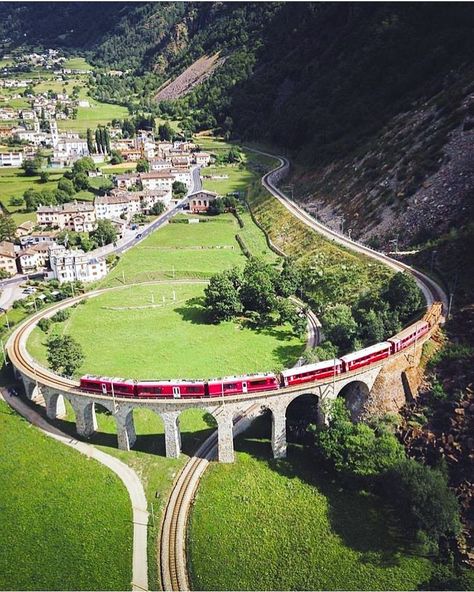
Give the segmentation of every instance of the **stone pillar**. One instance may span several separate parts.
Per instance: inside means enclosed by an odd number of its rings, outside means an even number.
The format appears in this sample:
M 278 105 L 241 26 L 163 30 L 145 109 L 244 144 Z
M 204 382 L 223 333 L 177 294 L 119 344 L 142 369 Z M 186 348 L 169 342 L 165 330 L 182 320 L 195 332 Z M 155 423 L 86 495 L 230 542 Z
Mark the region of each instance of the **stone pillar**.
M 284 409 L 280 409 L 272 409 L 272 440 L 271 440 L 274 459 L 285 458 L 287 454 L 286 425 L 286 413 Z
M 48 391 L 47 389 L 43 389 L 43 396 L 45 400 L 47 418 L 54 419 L 58 417 L 66 417 L 66 409 L 65 405 L 64 398 L 61 394 Z
M 224 413 L 215 416 L 218 424 L 218 458 L 219 462 L 228 463 L 234 462 L 233 431 L 233 418 L 231 413 L 222 412 Z
M 26 396 L 29 400 L 34 400 L 36 393 L 36 383 L 27 377 L 26 376 L 22 376 L 22 381 L 23 383 Z
M 133 418 L 133 409 L 127 409 L 122 413 L 119 412 L 115 415 L 117 428 L 118 449 L 129 451 L 136 441 L 136 435 Z
M 179 423 L 179 412 L 176 411 L 172 412 L 165 412 L 160 414 L 164 423 L 165 435 L 165 441 L 166 457 L 173 458 L 177 458 L 180 456 L 181 448 L 181 437 Z
M 94 405 L 91 401 L 83 405 L 78 405 L 77 402 L 73 405 L 75 411 L 76 419 L 76 430 L 79 436 L 86 438 L 90 437 L 94 433 L 96 424 L 95 419 L 95 414 Z

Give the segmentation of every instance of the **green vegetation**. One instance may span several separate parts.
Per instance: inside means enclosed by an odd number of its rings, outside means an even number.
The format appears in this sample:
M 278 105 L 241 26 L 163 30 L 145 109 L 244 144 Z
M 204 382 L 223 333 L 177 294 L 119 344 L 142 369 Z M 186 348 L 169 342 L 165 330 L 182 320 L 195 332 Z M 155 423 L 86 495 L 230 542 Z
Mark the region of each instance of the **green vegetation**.
M 94 129 L 101 125 L 105 125 L 115 119 L 122 119 L 128 115 L 128 110 L 120 106 L 101 102 L 88 96 L 85 99 L 89 101 L 90 107 L 77 107 L 77 119 L 59 120 L 58 125 L 60 131 L 76 131 L 85 137 L 88 128 Z
M 1 441 L 0 467 L 3 477 L 0 488 L 2 515 L 0 529 L 3 545 L 0 561 L 0 588 L 23 590 L 125 590 L 130 588 L 132 555 L 132 527 L 130 501 L 127 492 L 120 480 L 106 468 L 42 434 L 11 410 L 6 403 L 0 401 L 0 421 Z
M 289 325 L 275 326 L 254 331 L 243 323 L 227 322 L 216 325 L 211 323 L 203 306 L 203 285 L 170 283 L 123 288 L 92 299 L 85 304 L 71 310 L 71 315 L 66 323 L 56 324 L 51 330 L 51 336 L 68 335 L 81 344 L 85 358 L 75 375 L 87 373 L 145 379 L 182 377 L 199 378 L 275 369 L 293 364 L 304 349 L 304 339 L 295 338 Z M 49 337 L 37 327 L 28 342 L 28 350 L 44 364 L 46 359 L 45 343 Z
M 237 460 L 233 466 L 213 464 L 203 476 L 191 518 L 190 546 L 192 583 L 194 589 L 235 590 L 261 590 L 284 589 L 311 590 L 412 590 L 431 576 L 431 561 L 412 555 L 411 540 L 404 535 L 403 525 L 394 513 L 378 498 L 372 494 L 345 489 L 340 481 L 315 463 L 314 459 L 299 447 L 290 446 L 289 460 L 272 460 L 267 434 L 271 431 L 268 419 L 255 421 L 251 429 L 236 440 Z M 221 568 L 225 557 L 225 569 Z
M 216 272 L 237 265 L 243 265 L 245 260 L 235 239 L 238 226 L 236 219 L 229 213 L 217 217 L 193 216 L 201 221 L 197 224 L 170 224 L 160 230 L 123 255 L 119 263 L 112 271 L 104 282 L 104 285 L 115 285 L 119 282 L 132 283 L 156 279 L 177 278 L 207 278 Z
M 62 175 L 62 171 L 55 171 L 50 173 L 48 182 L 42 183 L 40 179 L 40 175 L 32 176 L 26 176 L 21 169 L 9 168 L 0 169 L 0 201 L 2 205 L 7 211 L 11 213 L 14 220 L 17 225 L 27 220 L 37 220 L 34 213 L 24 211 L 23 199 L 19 205 L 11 205 L 10 201 L 12 197 L 21 198 L 28 189 L 39 191 L 47 190 L 51 191 L 55 189 L 58 181 Z

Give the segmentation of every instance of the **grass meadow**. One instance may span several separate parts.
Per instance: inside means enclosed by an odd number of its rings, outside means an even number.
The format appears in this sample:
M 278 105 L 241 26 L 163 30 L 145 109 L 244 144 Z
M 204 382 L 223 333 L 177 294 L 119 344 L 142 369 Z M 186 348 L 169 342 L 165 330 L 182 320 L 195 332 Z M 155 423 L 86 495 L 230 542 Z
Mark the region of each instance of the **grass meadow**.
M 231 321 L 215 324 L 210 321 L 203 305 L 204 285 L 171 283 L 125 287 L 91 299 L 85 304 L 72 309 L 71 317 L 65 323 L 57 323 L 51 331 L 71 335 L 82 345 L 86 359 L 76 375 L 87 373 L 140 379 L 201 378 L 261 371 L 278 370 L 293 364 L 303 351 L 305 341 L 296 337 L 289 325 L 253 330 L 240 323 Z M 42 363 L 46 362 L 46 334 L 36 327 L 28 343 L 28 350 Z
M 290 446 L 288 460 L 272 460 L 269 438 L 271 427 L 269 418 L 259 418 L 248 431 L 236 440 L 237 460 L 234 465 L 212 464 L 202 478 L 191 516 L 189 542 L 192 588 L 198 590 L 416 590 L 420 583 L 430 578 L 431 562 L 414 555 L 410 542 L 403 537 L 403 526 L 389 508 L 373 495 L 345 489 L 337 479 L 316 464 L 309 454 L 299 447 Z
M 132 553 L 132 515 L 127 491 L 119 479 L 105 467 L 50 439 L 19 416 L 4 402 L 0 400 L 0 469 L 3 477 L 0 482 L 0 494 L 2 514 L 0 529 L 2 548 L 0 555 L 0 590 L 130 590 Z
M 44 189 L 53 190 L 57 188 L 57 183 L 64 171 L 61 170 L 50 172 L 49 181 L 41 184 L 39 176 L 25 176 L 21 168 L 12 168 L 6 167 L 0 169 L 0 202 L 11 214 L 17 225 L 27 220 L 36 220 L 36 212 L 23 212 L 24 206 L 12 206 L 8 204 L 11 197 L 22 197 L 24 192 L 28 189 L 32 188 L 36 191 L 40 191 Z
M 104 285 L 111 286 L 116 285 L 120 282 L 128 283 L 167 278 L 178 278 L 209 277 L 216 272 L 236 266 L 244 265 L 245 259 L 235 238 L 235 234 L 240 230 L 237 221 L 230 213 L 215 217 L 201 217 L 202 222 L 197 224 L 173 223 L 167 225 L 124 254 L 118 264 L 105 279 Z

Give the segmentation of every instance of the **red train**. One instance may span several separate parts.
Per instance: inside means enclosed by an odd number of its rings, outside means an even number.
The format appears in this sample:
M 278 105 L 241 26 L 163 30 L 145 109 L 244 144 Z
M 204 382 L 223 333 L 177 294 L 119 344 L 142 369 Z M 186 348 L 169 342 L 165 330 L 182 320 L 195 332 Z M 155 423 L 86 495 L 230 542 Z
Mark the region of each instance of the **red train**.
M 278 375 L 271 373 L 236 376 L 204 380 L 133 381 L 125 379 L 100 377 L 88 375 L 81 377 L 80 386 L 84 391 L 112 396 L 140 398 L 188 398 L 219 397 L 257 392 L 277 390 L 286 387 L 309 383 L 334 377 L 346 372 L 350 372 L 381 361 L 398 352 L 413 345 L 430 330 L 441 314 L 440 305 L 436 303 L 422 321 L 418 321 L 386 341 L 343 356 L 339 358 L 284 370 Z M 432 311 L 437 305 L 436 314 Z

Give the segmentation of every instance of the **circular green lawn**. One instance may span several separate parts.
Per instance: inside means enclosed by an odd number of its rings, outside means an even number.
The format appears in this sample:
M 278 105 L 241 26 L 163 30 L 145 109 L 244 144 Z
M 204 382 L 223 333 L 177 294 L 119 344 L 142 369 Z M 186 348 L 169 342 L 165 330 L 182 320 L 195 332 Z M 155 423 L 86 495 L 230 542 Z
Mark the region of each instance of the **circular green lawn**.
M 304 349 L 304 341 L 294 335 L 289 325 L 253 330 L 238 322 L 211 323 L 203 306 L 205 284 L 171 282 L 162 284 L 129 286 L 91 298 L 72 309 L 70 318 L 62 323 L 55 323 L 47 334 L 36 327 L 28 342 L 28 351 L 41 362 L 46 363 L 46 341 L 49 335 L 56 332 L 71 335 L 81 344 L 85 354 L 85 360 L 77 375 L 86 373 L 139 379 L 196 378 L 208 378 L 217 376 L 276 370 L 293 365 Z

